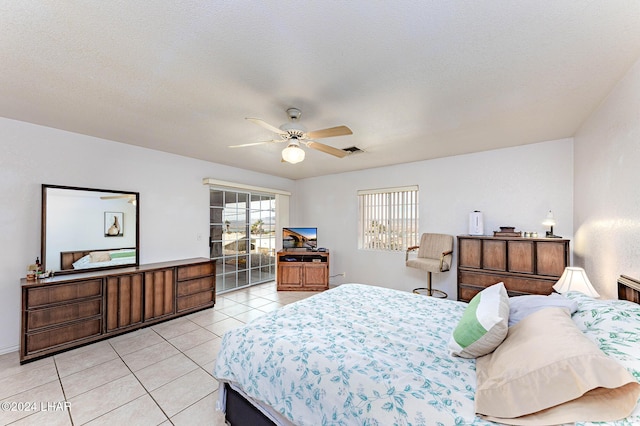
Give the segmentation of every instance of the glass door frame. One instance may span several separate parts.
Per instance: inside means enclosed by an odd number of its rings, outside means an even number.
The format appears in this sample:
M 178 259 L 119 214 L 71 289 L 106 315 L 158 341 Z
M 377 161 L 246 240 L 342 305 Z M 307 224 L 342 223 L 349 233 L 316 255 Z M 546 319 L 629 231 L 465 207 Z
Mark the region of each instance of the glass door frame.
M 216 286 L 218 294 L 257 284 L 275 280 L 276 268 L 276 194 L 226 187 L 222 188 L 210 187 L 210 258 L 216 262 Z

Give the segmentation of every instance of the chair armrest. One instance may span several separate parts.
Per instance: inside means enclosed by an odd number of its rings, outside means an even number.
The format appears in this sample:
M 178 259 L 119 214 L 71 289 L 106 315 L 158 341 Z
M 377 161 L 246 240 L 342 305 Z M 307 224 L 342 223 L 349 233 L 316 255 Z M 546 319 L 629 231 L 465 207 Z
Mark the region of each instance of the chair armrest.
M 419 246 L 410 246 L 412 247 L 408 247 L 405 254 L 405 262 L 408 261 L 409 255 L 409 253 L 417 249 L 419 249 Z
M 440 266 L 439 268 L 441 272 L 444 272 L 449 270 L 451 265 L 448 265 L 447 269 L 444 269 L 444 261 L 445 257 L 452 255 L 453 251 L 454 250 L 450 250 L 442 253 L 440 259 Z

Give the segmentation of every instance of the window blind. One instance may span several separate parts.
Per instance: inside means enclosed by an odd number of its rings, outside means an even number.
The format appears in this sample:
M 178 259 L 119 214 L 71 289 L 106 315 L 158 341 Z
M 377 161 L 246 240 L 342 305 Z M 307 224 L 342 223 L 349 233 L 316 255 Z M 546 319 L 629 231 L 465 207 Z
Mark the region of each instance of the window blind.
M 363 249 L 393 251 L 403 251 L 410 247 L 418 244 L 418 186 L 407 186 L 390 188 L 363 190 L 358 190 L 359 208 L 359 248 Z

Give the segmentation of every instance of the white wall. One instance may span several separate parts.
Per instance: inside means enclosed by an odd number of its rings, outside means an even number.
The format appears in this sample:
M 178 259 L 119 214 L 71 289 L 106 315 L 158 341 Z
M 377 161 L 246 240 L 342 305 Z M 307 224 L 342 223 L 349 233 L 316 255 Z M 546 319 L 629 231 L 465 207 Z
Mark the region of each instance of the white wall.
M 207 162 L 7 119 L 0 118 L 0 246 L 2 250 L 0 261 L 0 353 L 16 349 L 19 342 L 20 312 L 20 278 L 25 276 L 26 268 L 40 253 L 41 183 L 140 192 L 140 262 L 144 263 L 194 257 L 208 257 L 209 213 L 208 187 L 201 184 L 204 177 L 291 191 L 295 184 L 290 180 Z
M 617 298 L 616 279 L 622 274 L 640 279 L 640 174 L 637 169 L 640 162 L 640 59 L 632 67 L 593 114 L 581 127 L 575 136 L 574 218 L 576 238 L 574 252 L 576 265 L 584 267 L 595 288 L 606 298 Z
M 404 253 L 390 253 L 359 250 L 357 244 L 358 206 L 356 191 L 360 189 L 380 188 L 419 184 L 419 209 L 420 232 L 438 232 L 456 235 L 468 233 L 468 213 L 477 209 L 484 213 L 485 234 L 491 234 L 501 226 L 513 226 L 522 231 L 536 231 L 542 236 L 547 228 L 541 225 L 549 209 L 553 210 L 558 224 L 554 229 L 555 234 L 572 239 L 572 187 L 572 139 L 564 139 L 518 147 L 327 176 L 296 181 L 295 194 L 292 198 L 291 226 L 318 226 L 318 244 L 331 250 L 331 275 L 346 272 L 347 278 L 335 277 L 330 283 L 358 282 L 405 290 L 423 286 L 426 282 L 426 273 L 404 266 Z M 449 298 L 456 298 L 456 260 L 451 271 L 434 277 L 433 285 L 449 293 Z M 458 256 L 456 242 L 454 257 Z

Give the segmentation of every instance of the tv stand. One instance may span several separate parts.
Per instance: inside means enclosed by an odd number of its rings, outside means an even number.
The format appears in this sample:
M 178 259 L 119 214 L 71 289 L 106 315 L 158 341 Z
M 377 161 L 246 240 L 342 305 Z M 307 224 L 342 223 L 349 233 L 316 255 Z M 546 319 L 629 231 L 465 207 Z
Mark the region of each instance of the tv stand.
M 329 252 L 309 251 L 283 249 L 277 253 L 277 290 L 292 291 L 323 291 L 328 289 L 329 277 Z

